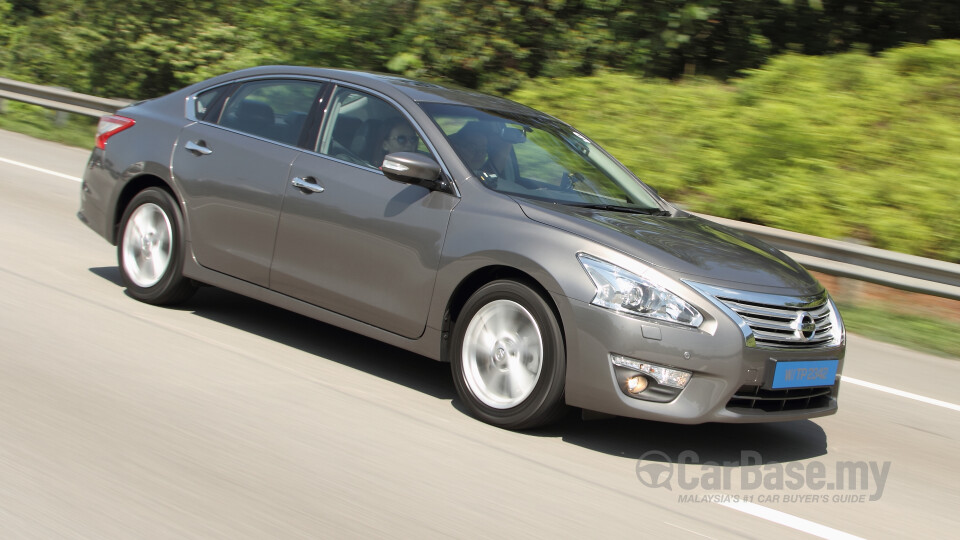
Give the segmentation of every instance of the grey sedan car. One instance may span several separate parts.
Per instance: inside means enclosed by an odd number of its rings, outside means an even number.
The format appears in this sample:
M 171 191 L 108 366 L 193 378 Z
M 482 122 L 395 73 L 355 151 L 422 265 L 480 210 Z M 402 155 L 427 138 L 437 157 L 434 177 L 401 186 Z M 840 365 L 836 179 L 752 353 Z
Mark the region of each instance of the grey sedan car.
M 556 118 L 504 99 L 386 75 L 301 67 L 261 67 L 227 74 L 127 108 L 102 119 L 82 186 L 80 219 L 117 248 L 122 278 L 132 298 L 157 305 L 184 301 L 199 284 L 215 285 L 450 364 L 455 387 L 466 409 L 483 421 L 510 429 L 531 428 L 556 420 L 570 406 L 607 414 L 680 423 L 786 421 L 834 414 L 846 338 L 838 310 L 823 287 L 794 261 L 762 242 L 689 214 L 667 202 L 585 135 Z

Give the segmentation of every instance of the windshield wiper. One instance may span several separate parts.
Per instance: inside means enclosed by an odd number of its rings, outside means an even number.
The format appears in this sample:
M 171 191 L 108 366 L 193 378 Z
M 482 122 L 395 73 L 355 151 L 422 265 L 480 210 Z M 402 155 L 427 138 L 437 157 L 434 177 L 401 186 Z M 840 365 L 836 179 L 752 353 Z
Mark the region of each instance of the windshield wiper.
M 568 203 L 564 202 L 563 204 L 580 208 L 599 210 L 605 210 L 617 212 L 630 213 L 657 216 L 668 216 L 673 215 L 668 211 L 657 208 L 646 208 L 607 204 L 593 203 Z

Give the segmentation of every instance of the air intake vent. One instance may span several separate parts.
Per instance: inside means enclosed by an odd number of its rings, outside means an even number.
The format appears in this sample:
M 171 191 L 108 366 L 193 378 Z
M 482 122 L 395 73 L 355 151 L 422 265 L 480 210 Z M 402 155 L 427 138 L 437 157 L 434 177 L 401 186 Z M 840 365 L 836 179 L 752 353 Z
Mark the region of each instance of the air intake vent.
M 727 404 L 727 408 L 742 408 L 763 410 L 769 412 L 800 410 L 825 407 L 829 404 L 829 400 L 832 389 L 828 387 L 808 388 L 781 390 L 774 390 L 764 389 L 758 386 L 748 385 L 740 388 Z

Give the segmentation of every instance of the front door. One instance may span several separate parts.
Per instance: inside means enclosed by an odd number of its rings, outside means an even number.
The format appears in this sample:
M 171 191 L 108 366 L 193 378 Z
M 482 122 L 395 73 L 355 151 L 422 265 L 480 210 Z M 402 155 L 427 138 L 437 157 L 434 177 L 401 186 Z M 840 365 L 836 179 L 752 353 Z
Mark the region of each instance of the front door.
M 347 88 L 337 88 L 330 102 L 326 120 L 314 153 L 303 152 L 292 164 L 281 214 L 270 281 L 271 289 L 412 339 L 423 334 L 450 212 L 459 199 L 449 194 L 388 180 L 378 169 L 384 154 L 394 151 L 427 151 L 415 129 L 398 110 L 380 98 Z

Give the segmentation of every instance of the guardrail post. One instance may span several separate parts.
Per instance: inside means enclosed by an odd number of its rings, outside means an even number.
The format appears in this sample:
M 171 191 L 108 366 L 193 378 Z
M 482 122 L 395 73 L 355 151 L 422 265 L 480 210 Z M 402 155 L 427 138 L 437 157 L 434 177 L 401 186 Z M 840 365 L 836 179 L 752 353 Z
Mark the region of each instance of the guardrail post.
M 60 110 L 56 110 L 54 118 L 54 125 L 57 127 L 62 127 L 66 125 L 69 115 L 67 112 Z M 70 92 L 69 88 L 61 87 L 54 87 L 54 88 L 68 92 Z

